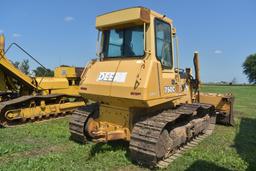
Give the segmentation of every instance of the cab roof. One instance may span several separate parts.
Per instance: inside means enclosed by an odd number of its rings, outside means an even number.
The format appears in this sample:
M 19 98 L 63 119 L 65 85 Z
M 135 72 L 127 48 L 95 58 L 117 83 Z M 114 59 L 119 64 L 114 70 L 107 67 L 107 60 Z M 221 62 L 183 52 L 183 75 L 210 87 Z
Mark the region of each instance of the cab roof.
M 130 25 L 140 25 L 144 23 L 150 23 L 150 18 L 153 17 L 159 18 L 171 24 L 172 22 L 172 20 L 168 18 L 164 15 L 162 15 L 154 11 L 144 7 L 138 6 L 139 7 L 134 7 L 122 9 L 106 13 L 97 16 L 96 19 L 96 28 L 100 30 L 102 30 L 114 27 Z

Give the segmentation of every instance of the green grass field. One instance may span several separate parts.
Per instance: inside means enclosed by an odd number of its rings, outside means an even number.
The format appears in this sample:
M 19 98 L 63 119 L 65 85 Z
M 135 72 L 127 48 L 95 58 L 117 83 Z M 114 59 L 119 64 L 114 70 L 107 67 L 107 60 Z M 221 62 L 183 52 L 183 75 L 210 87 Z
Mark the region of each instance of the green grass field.
M 68 122 L 68 118 L 57 119 L 45 122 L 28 124 L 12 128 L 0 129 L 0 170 L 147 170 L 147 169 L 139 167 L 131 163 L 129 156 L 128 143 L 120 142 L 116 142 L 108 144 L 95 144 L 91 143 L 84 145 L 80 145 L 69 140 Z M 212 136 L 208 137 L 195 148 L 185 153 L 185 155 L 174 161 L 168 168 L 168 170 L 256 170 L 256 86 L 205 86 L 202 90 L 212 92 L 233 92 L 236 98 L 235 110 L 239 111 L 235 119 L 236 123 L 235 127 L 217 126 Z

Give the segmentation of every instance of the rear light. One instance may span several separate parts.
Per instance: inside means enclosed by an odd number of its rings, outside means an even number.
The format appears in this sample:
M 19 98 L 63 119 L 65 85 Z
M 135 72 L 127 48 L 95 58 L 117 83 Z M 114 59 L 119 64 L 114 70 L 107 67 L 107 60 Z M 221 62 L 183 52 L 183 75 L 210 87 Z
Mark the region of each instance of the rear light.
M 142 94 L 140 93 L 142 92 L 132 92 L 129 94 L 137 96 Z
M 79 89 L 83 90 L 87 90 L 87 88 L 86 87 L 82 87 Z

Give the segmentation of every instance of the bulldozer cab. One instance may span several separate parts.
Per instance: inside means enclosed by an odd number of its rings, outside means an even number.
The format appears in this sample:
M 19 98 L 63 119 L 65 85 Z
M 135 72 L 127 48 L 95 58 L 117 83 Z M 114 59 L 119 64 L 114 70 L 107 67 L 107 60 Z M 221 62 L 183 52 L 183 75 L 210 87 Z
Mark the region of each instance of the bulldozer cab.
M 115 58 L 115 60 L 126 59 L 126 58 L 135 59 L 151 60 L 151 58 L 146 57 L 152 56 L 162 64 L 163 69 L 173 70 L 173 48 L 172 44 L 173 38 L 172 30 L 176 30 L 172 28 L 172 21 L 166 17 L 161 15 L 142 7 L 136 7 L 113 12 L 96 17 L 96 28 L 99 30 L 97 48 L 97 53 L 101 59 L 106 60 Z M 126 17 L 120 20 L 120 15 Z M 110 19 L 111 17 L 111 21 L 107 22 L 106 19 Z M 130 17 L 133 13 L 134 17 Z M 136 15 L 136 13 L 140 13 Z
M 174 32 L 174 28 L 172 24 L 172 20 L 149 9 L 142 7 L 135 7 L 116 11 L 98 16 L 96 19 L 96 28 L 99 30 L 97 48 L 97 53 L 99 57 L 99 62 L 96 62 L 90 69 L 90 73 L 86 74 L 85 87 L 80 91 L 88 90 L 84 93 L 91 98 L 96 100 L 99 95 L 121 98 L 137 99 L 140 103 L 136 102 L 136 106 L 142 107 L 153 106 L 157 103 L 162 103 L 170 100 L 169 98 L 177 99 L 177 97 L 184 96 L 186 102 L 190 102 L 188 85 L 186 85 L 186 80 L 180 81 L 180 76 L 179 72 L 175 72 L 174 65 L 174 50 L 173 46 Z M 114 102 L 106 99 L 102 101 L 109 103 Z M 135 104 L 130 104 L 127 106 L 132 106 Z M 98 76 L 94 77 L 97 72 Z M 156 100 L 160 98 L 163 100 Z M 119 106 L 121 104 L 115 104 Z

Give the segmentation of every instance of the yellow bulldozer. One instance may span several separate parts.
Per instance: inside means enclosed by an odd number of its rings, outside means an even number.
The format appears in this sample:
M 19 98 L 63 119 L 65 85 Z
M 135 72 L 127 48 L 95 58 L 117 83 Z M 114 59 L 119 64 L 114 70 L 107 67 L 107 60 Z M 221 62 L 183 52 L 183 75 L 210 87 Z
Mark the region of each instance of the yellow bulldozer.
M 80 78 L 83 68 L 64 66 L 57 67 L 54 72 L 54 77 L 32 77 L 25 74 L 13 65 L 13 63 L 6 58 L 5 47 L 5 39 L 3 35 L 0 35 L 0 127 L 6 127 L 11 126 L 29 121 L 48 119 L 52 117 L 63 116 L 70 113 L 76 108 L 85 105 L 85 101 L 78 93 Z M 15 43 L 11 45 L 15 45 L 34 59 L 34 58 L 16 43 Z
M 171 19 L 152 10 L 142 7 L 134 7 L 110 12 L 96 17 L 96 27 L 99 31 L 97 53 L 99 58 L 91 61 L 85 68 L 82 74 L 79 93 L 83 98 L 94 101 L 95 103 L 79 108 L 72 113 L 69 124 L 71 139 L 83 143 L 87 141 L 100 142 L 106 142 L 116 140 L 121 140 L 128 141 L 131 159 L 136 162 L 148 166 L 156 166 L 163 167 L 169 164 L 178 153 L 189 146 L 193 146 L 198 138 L 205 135 L 209 135 L 213 130 L 216 121 L 229 125 L 233 125 L 233 106 L 234 98 L 232 94 L 226 94 L 200 93 L 200 70 L 198 53 L 194 53 L 195 77 L 192 77 L 192 68 L 180 69 L 178 63 L 173 60 L 179 61 L 178 57 L 175 52 L 176 41 L 176 30 Z

